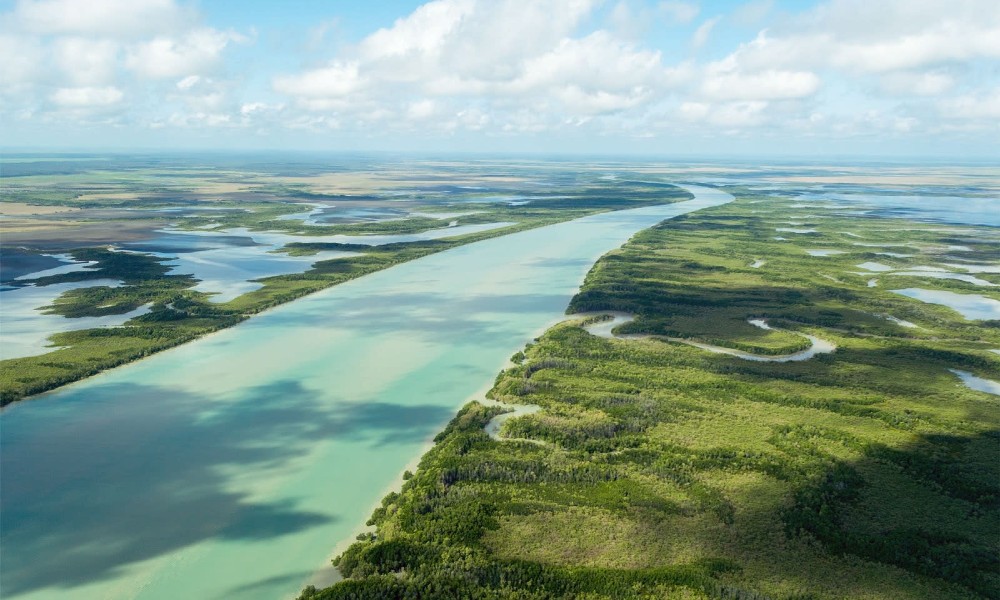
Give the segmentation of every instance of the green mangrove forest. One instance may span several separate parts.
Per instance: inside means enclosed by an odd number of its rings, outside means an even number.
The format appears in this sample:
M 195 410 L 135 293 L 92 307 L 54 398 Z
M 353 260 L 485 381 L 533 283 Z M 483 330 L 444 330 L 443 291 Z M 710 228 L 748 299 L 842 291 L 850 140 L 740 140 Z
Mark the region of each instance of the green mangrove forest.
M 414 473 L 406 473 L 401 489 L 386 496 L 355 543 L 334 561 L 345 579 L 327 589 L 306 588 L 302 599 L 457 598 L 514 599 L 952 599 L 1000 598 L 1000 397 L 965 387 L 951 368 L 1000 381 L 1000 322 L 968 319 L 946 306 L 922 303 L 891 291 L 911 287 L 997 297 L 992 288 L 954 279 L 923 277 L 920 268 L 942 264 L 958 244 L 967 264 L 997 261 L 1000 247 L 982 231 L 892 218 L 846 216 L 819 203 L 803 210 L 790 199 L 764 198 L 747 189 L 731 189 L 738 201 L 669 221 L 642 232 L 595 264 L 568 312 L 625 311 L 637 317 L 616 332 L 659 335 L 647 339 L 608 339 L 589 334 L 575 318 L 555 326 L 514 356 L 487 396 L 504 404 L 469 402 L 439 436 Z M 836 351 L 799 362 L 750 361 L 667 340 L 694 340 L 769 356 L 802 350 L 798 332 L 835 342 Z M 541 411 L 508 420 L 495 440 L 483 428 L 505 405 L 540 405 Z M 859 264 L 883 262 L 894 271 L 869 272 Z M 777 327 L 769 332 L 746 322 L 760 317 Z M 997 274 L 980 274 L 984 280 L 1000 284 Z
M 358 254 L 316 262 L 306 272 L 257 279 L 264 286 L 225 302 L 212 302 L 208 294 L 191 289 L 198 281 L 187 274 L 168 275 L 167 259 L 100 246 L 83 247 L 66 251 L 74 260 L 94 262 L 88 269 L 39 278 L 37 286 L 90 280 L 119 279 L 125 285 L 84 287 L 63 293 L 47 311 L 69 317 L 100 316 L 126 313 L 146 304 L 151 310 L 120 327 L 84 329 L 57 333 L 48 338 L 56 348 L 48 353 L 0 361 L 0 405 L 13 402 L 133 361 L 240 322 L 264 310 L 326 288 L 404 262 L 469 243 L 611 210 L 621 210 L 690 199 L 690 194 L 673 186 L 634 190 L 627 198 L 612 195 L 602 189 L 583 189 L 578 196 L 536 200 L 531 205 L 514 206 L 503 203 L 477 204 L 474 212 L 451 220 L 458 225 L 505 222 L 506 227 L 433 240 L 391 243 L 377 246 L 338 243 L 292 242 L 280 249 L 292 255 L 311 255 L 323 250 L 347 250 Z M 316 226 L 305 224 L 300 220 L 278 218 L 301 211 L 303 207 L 287 203 L 219 202 L 212 214 L 181 217 L 174 224 L 181 230 L 227 229 L 238 227 L 300 235 L 351 235 L 410 234 L 443 227 L 452 221 L 419 216 L 396 220 Z M 90 202 L 100 207 L 119 200 Z M 429 215 L 442 209 L 438 206 L 428 206 Z M 60 200 L 50 199 L 47 203 L 60 206 Z

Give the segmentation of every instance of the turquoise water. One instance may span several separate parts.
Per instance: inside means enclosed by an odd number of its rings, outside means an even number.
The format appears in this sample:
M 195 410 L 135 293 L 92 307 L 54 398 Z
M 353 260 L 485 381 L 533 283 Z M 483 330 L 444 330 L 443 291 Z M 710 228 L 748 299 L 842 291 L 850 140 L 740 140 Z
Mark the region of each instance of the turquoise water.
M 379 272 L 271 310 L 238 326 L 12 407 L 0 413 L 2 488 L 2 577 L 4 598 L 200 598 L 291 598 L 328 560 L 335 545 L 354 536 L 375 505 L 466 399 L 489 386 L 505 359 L 559 318 L 593 262 L 640 230 L 669 217 L 731 201 L 729 194 L 691 185 L 694 201 L 604 214 L 464 246 Z

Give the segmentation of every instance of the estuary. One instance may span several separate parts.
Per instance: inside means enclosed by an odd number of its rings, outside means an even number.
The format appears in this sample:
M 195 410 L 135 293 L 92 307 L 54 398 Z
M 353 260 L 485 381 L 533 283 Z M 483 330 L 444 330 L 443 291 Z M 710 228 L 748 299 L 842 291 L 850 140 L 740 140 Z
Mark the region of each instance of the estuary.
M 331 558 L 331 543 L 356 534 L 374 506 L 467 398 L 489 385 L 505 359 L 559 318 L 594 261 L 641 229 L 681 214 L 730 202 L 731 195 L 709 188 L 687 185 L 695 200 L 597 215 L 462 246 L 351 281 L 266 312 L 235 327 L 8 408 L 1 413 L 4 499 L 2 562 L 5 598 L 45 598 L 61 593 L 76 598 L 274 598 L 294 596 Z

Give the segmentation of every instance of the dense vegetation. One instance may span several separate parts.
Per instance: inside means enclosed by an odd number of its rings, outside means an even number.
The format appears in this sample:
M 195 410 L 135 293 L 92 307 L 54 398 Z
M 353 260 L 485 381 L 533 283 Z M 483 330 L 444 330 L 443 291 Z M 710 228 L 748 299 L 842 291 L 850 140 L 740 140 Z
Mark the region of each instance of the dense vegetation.
M 132 319 L 124 327 L 89 329 L 54 334 L 50 339 L 60 349 L 41 355 L 0 361 L 0 404 L 6 404 L 69 383 L 235 324 L 259 312 L 302 296 L 388 267 L 460 245 L 609 210 L 619 210 L 688 199 L 690 195 L 677 187 L 636 190 L 639 197 L 624 199 L 611 196 L 604 189 L 539 201 L 539 205 L 510 206 L 505 203 L 475 204 L 476 213 L 456 219 L 462 224 L 511 222 L 503 228 L 430 241 L 392 244 L 379 246 L 309 243 L 288 244 L 289 253 L 308 255 L 326 249 L 361 251 L 363 255 L 320 261 L 304 273 L 262 278 L 263 287 L 224 303 L 211 302 L 208 295 L 190 289 L 198 281 L 186 275 L 169 275 L 163 259 L 139 254 L 112 251 L 105 247 L 80 248 L 69 252 L 76 260 L 96 262 L 93 268 L 39 279 L 37 285 L 114 278 L 126 284 L 118 287 L 98 286 L 67 291 L 47 311 L 71 317 L 123 314 L 149 304 L 149 313 Z M 242 202 L 214 206 L 241 208 L 177 218 L 181 228 L 235 227 L 309 234 L 361 234 L 412 233 L 445 226 L 448 222 L 423 216 L 393 221 L 311 227 L 298 220 L 280 220 L 279 216 L 302 211 L 302 207 L 295 204 Z M 115 198 L 87 200 L 106 209 L 108 203 L 137 202 Z M 72 200 L 57 201 L 38 195 L 30 197 L 39 203 L 72 204 Z M 30 190 L 29 180 L 15 190 Z
M 837 352 L 794 363 L 751 362 L 657 339 L 625 340 L 596 338 L 571 321 L 555 327 L 515 356 L 513 366 L 500 374 L 489 396 L 507 403 L 541 405 L 542 411 L 507 421 L 497 442 L 482 429 L 499 408 L 472 403 L 462 409 L 399 492 L 388 495 L 369 523 L 373 527 L 335 561 L 346 580 L 324 590 L 306 589 L 303 598 L 546 598 L 899 599 L 1000 598 L 1000 397 L 964 388 L 948 369 L 955 368 L 1000 380 L 1000 323 L 967 321 L 949 309 L 904 298 L 884 289 L 912 285 L 971 293 L 984 291 L 966 282 L 886 275 L 872 288 L 856 264 L 873 259 L 900 267 L 952 260 L 942 255 L 947 244 L 966 244 L 963 258 L 974 263 L 997 259 L 994 233 L 879 219 L 841 218 L 832 208 L 806 222 L 818 232 L 778 241 L 775 229 L 796 210 L 790 201 L 762 200 L 744 192 L 736 203 L 674 220 L 640 234 L 594 266 L 571 311 L 624 310 L 638 315 L 627 331 L 697 339 L 767 354 L 782 350 L 797 338 L 750 327 L 747 318 L 764 317 L 788 330 L 811 333 L 837 343 Z M 855 242 L 906 243 L 910 257 L 877 256 L 878 248 Z M 808 248 L 837 248 L 845 254 L 814 258 Z M 910 320 L 919 327 L 905 327 L 884 317 Z

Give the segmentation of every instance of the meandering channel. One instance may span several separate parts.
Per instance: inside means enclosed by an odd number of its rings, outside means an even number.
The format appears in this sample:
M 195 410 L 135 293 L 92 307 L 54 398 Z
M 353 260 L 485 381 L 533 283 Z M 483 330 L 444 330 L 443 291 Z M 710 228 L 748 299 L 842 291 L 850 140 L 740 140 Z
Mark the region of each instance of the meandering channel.
M 806 338 L 811 342 L 811 346 L 804 350 L 784 355 L 759 355 L 738 350 L 686 339 L 648 334 L 616 334 L 612 331 L 619 326 L 634 320 L 635 316 L 628 312 L 605 312 L 585 313 L 578 316 L 587 317 L 608 316 L 612 318 L 593 322 L 584 326 L 585 330 L 598 337 L 624 339 L 659 339 L 671 342 L 682 343 L 715 353 L 724 354 L 747 360 L 761 362 L 788 362 L 808 360 L 817 355 L 835 351 L 836 345 L 826 340 L 807 334 L 796 332 L 791 332 Z M 762 319 L 748 319 L 750 324 L 765 330 L 775 329 Z
M 8 408 L 0 412 L 3 510 L 1 558 L 4 598 L 229 598 L 291 598 L 328 560 L 333 545 L 352 536 L 376 503 L 463 403 L 494 378 L 497 368 L 528 340 L 558 320 L 593 262 L 640 230 L 675 216 L 732 201 L 732 196 L 715 189 L 687 185 L 694 201 L 602 214 L 462 246 L 345 283 L 259 315 L 235 327 Z

